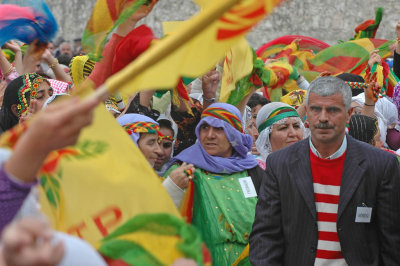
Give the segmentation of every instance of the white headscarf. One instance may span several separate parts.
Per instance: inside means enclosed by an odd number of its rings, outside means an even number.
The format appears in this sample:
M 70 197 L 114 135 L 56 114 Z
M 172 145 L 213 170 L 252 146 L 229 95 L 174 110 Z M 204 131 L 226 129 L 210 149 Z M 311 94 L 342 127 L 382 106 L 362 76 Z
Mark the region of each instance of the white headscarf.
M 286 122 L 287 118 L 292 117 L 299 121 L 300 126 L 303 131 L 303 137 L 306 135 L 304 125 L 300 118 L 289 115 L 275 122 L 264 129 L 260 133 L 259 131 L 259 136 L 256 142 L 257 149 L 260 154 L 261 159 L 265 161 L 268 156 L 272 151 L 272 149 L 269 138 L 274 124 Z M 261 124 L 268 119 L 273 112 L 279 108 L 284 107 L 292 108 L 295 112 L 295 109 L 289 105 L 285 103 L 279 102 L 273 102 L 263 106 L 259 111 L 257 115 L 256 121 L 257 129 L 259 129 Z
M 387 148 L 386 140 L 387 130 L 391 125 L 397 123 L 398 115 L 398 111 L 396 105 L 390 101 L 387 97 L 382 97 L 384 98 L 379 98 L 375 105 L 374 114 L 378 120 L 378 128 L 379 126 L 381 140 Z M 361 93 L 356 96 L 352 97 L 352 101 L 354 101 L 359 104 L 363 106 L 365 102 L 365 97 L 364 93 Z

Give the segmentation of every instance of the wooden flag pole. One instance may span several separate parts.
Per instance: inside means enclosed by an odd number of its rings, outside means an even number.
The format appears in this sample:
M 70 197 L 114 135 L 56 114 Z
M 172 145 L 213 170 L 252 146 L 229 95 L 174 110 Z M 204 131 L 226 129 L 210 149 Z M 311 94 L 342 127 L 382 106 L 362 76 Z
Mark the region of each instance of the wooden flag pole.
M 105 99 L 111 93 L 115 92 L 126 82 L 132 79 L 155 64 L 162 58 L 167 56 L 194 37 L 229 10 L 242 0 L 218 0 L 210 8 L 206 9 L 185 23 L 175 34 L 167 36 L 151 47 L 135 60 L 123 69 L 117 73 L 108 78 L 104 84 L 97 88 L 95 92 L 89 97 L 94 97 L 100 99 Z

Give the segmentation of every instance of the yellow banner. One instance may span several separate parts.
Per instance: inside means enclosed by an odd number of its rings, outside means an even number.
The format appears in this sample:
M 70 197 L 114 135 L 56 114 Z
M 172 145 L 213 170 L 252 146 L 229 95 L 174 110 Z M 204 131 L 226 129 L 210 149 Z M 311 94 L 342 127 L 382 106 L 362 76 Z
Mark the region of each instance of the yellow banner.
M 231 92 L 235 89 L 235 85 L 237 81 L 249 74 L 250 74 L 253 68 L 253 53 L 246 40 L 243 38 L 231 49 L 227 52 L 225 57 L 224 64 L 224 72 L 223 70 L 221 89 L 219 102 L 227 102 Z
M 103 105 L 99 105 L 95 111 L 95 117 L 92 125 L 83 131 L 76 145 L 53 153 L 46 162 L 39 176 L 41 185 L 40 196 L 43 211 L 50 219 L 52 228 L 81 237 L 93 245 L 136 214 L 149 213 L 168 213 L 179 216 L 178 212 L 171 199 L 156 174 L 137 147 L 112 116 L 108 113 Z

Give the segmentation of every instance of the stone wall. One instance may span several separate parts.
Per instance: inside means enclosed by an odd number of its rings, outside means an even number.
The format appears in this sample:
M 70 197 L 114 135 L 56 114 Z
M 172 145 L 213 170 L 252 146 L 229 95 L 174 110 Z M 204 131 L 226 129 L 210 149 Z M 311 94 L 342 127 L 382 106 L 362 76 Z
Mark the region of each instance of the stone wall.
M 355 27 L 364 20 L 375 18 L 375 8 L 379 6 L 384 7 L 384 17 L 376 37 L 384 39 L 395 39 L 394 29 L 397 22 L 400 18 L 400 0 L 394 0 L 321 0 L 286 0 L 281 6 L 276 9 L 272 15 L 260 23 L 247 37 L 251 46 L 256 48 L 277 37 L 294 34 L 314 37 L 333 45 L 338 40 L 347 40 L 353 36 Z M 69 41 L 81 36 L 94 4 L 96 0 L 47 0 L 60 26 L 60 35 Z M 189 0 L 160 0 L 152 12 L 143 22 L 152 27 L 158 37 L 162 35 L 161 22 L 171 20 L 185 20 L 198 11 L 198 7 Z

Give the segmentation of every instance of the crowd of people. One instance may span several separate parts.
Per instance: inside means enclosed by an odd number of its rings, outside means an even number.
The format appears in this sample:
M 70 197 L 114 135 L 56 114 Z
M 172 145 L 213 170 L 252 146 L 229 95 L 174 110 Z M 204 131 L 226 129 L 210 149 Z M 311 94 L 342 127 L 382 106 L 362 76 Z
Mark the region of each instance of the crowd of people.
M 159 96 L 156 90 L 139 92 L 126 99 L 119 93 L 110 96 L 104 101 L 105 107 L 129 136 L 158 176 L 177 209 L 185 209 L 184 218 L 195 227 L 210 254 L 213 265 L 231 265 L 235 263 L 260 265 L 400 265 L 400 81 L 395 88 L 392 96 L 379 97 L 380 86 L 376 80 L 378 75 L 369 73 L 364 77 L 347 73 L 336 75 L 324 72 L 314 80 L 307 80 L 300 75 L 296 79 L 296 88 L 306 92 L 294 102 L 271 102 L 263 91 L 254 89 L 235 106 L 218 100 L 223 75 L 221 65 L 217 65 L 203 76 L 189 82 L 185 86 L 191 99 L 187 102 L 168 93 Z M 37 174 L 46 157 L 51 151 L 75 144 L 82 129 L 92 122 L 94 108 L 102 101 L 94 98 L 82 100 L 72 96 L 80 85 L 89 81 L 96 86 L 103 84 L 107 78 L 127 65 L 151 45 L 155 38 L 147 34 L 139 36 L 145 40 L 145 44 L 136 41 L 139 35 L 146 31 L 146 26 L 135 27 L 141 17 L 136 16 L 132 22 L 120 24 L 105 46 L 102 62 L 94 62 L 80 49 L 80 39 L 74 40 L 74 46 L 67 42 L 49 43 L 42 51 L 33 43 L 24 48 L 16 41 L 7 42 L 0 51 L 1 94 L 0 129 L 3 134 L 19 124 L 26 128 L 11 151 L 0 149 L 0 226 L 1 236 L 0 265 L 106 265 L 106 260 L 85 241 L 53 230 L 44 219 L 21 214 L 21 208 L 38 185 Z M 400 79 L 400 20 L 395 29 L 397 39 L 393 51 L 393 72 Z M 370 69 L 385 62 L 376 51 L 371 51 L 368 65 Z M 352 90 L 347 82 L 365 83 L 364 90 Z M 176 265 L 193 265 L 193 260 L 176 260 Z M 7 49 L 13 53 L 12 60 L 3 53 Z

